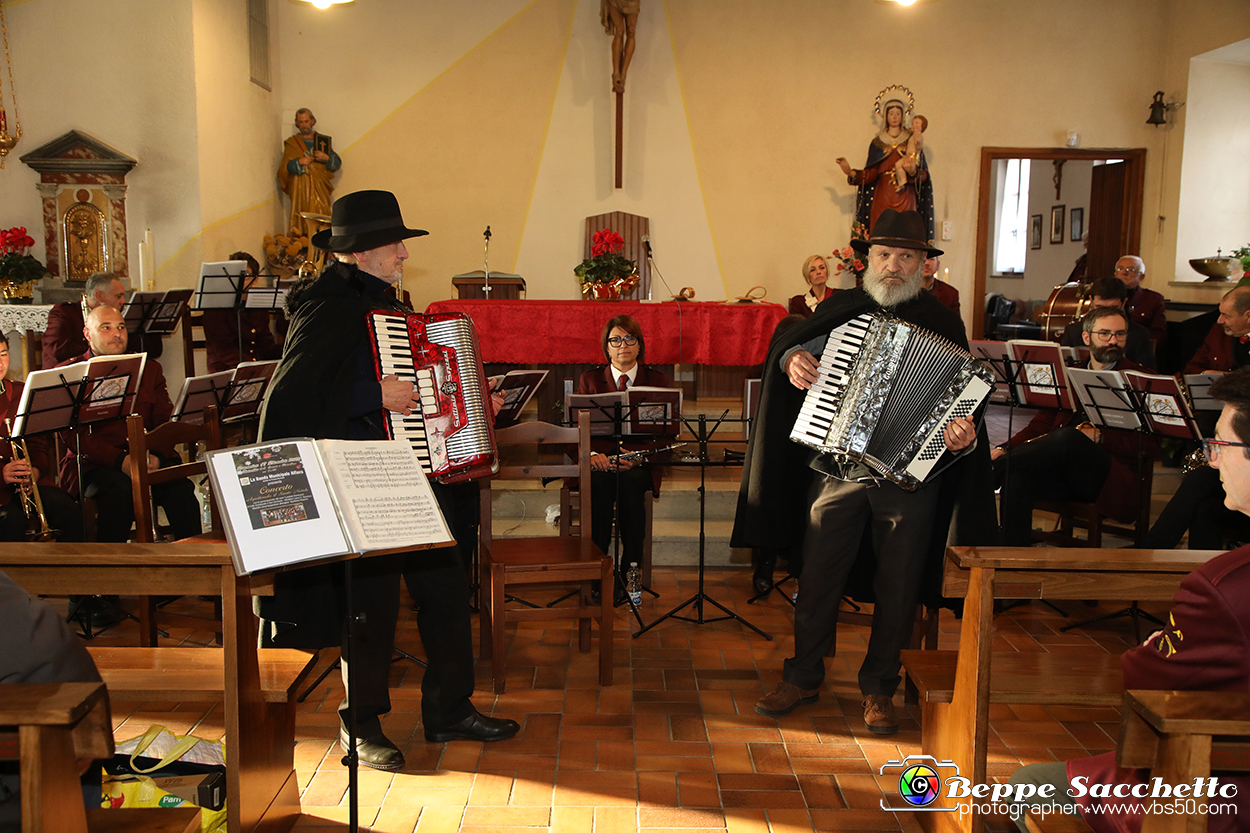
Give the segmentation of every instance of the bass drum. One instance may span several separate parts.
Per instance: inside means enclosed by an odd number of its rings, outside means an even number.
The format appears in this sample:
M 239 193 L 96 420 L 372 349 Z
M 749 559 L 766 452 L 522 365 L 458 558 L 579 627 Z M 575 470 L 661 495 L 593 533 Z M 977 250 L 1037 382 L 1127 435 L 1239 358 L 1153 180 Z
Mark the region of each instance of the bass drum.
M 1071 282 L 1056 286 L 1036 317 L 1042 328 L 1042 339 L 1058 342 L 1068 324 L 1079 320 L 1091 308 L 1091 299 L 1088 295 L 1089 284 L 1083 284 L 1076 282 Z

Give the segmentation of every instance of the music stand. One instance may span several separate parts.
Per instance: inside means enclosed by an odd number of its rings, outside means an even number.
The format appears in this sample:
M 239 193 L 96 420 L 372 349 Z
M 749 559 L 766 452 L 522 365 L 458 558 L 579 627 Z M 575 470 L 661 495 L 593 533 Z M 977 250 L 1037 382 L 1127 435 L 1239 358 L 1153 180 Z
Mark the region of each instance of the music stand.
M 279 281 L 272 287 L 248 285 L 263 275 L 252 276 L 247 274 L 248 266 L 245 261 L 202 262 L 198 283 L 191 307 L 200 311 L 233 309 L 236 314 L 236 334 L 238 355 L 241 360 L 244 356 L 243 329 L 243 314 L 245 309 L 280 310 L 284 304 L 288 288 Z M 277 277 L 269 273 L 262 274 L 267 277 Z
M 12 437 L 23 437 L 58 431 L 73 431 L 80 494 L 84 488 L 81 426 L 123 419 L 132 412 L 146 360 L 146 353 L 113 356 L 96 356 L 89 360 L 48 370 L 34 371 L 28 376 L 13 424 Z M 90 597 L 82 598 L 69 612 L 66 621 L 71 621 Z M 90 640 L 94 635 L 88 615 L 83 634 Z M 126 618 L 136 619 L 130 612 L 123 611 Z M 86 508 L 83 500 L 84 522 Z
M 122 310 L 122 315 L 130 334 L 153 335 L 162 336 L 169 335 L 176 331 L 184 309 L 190 301 L 193 291 L 189 289 L 172 289 L 163 292 L 155 291 L 142 291 L 133 293 Z
M 708 442 L 719 426 L 726 421 L 727 409 L 709 430 L 706 414 L 699 414 L 696 424 L 687 419 L 682 419 L 699 444 L 698 463 L 700 470 L 700 523 L 698 573 L 698 589 L 695 594 L 635 633 L 632 637 L 637 638 L 665 620 L 672 618 L 701 625 L 718 621 L 735 620 L 755 631 L 771 642 L 773 637 L 715 600 L 705 592 L 706 518 L 706 470 L 711 462 L 708 455 Z M 705 601 L 721 610 L 725 615 L 705 619 L 704 606 Z M 693 604 L 697 613 L 697 617 L 681 616 L 679 612 Z

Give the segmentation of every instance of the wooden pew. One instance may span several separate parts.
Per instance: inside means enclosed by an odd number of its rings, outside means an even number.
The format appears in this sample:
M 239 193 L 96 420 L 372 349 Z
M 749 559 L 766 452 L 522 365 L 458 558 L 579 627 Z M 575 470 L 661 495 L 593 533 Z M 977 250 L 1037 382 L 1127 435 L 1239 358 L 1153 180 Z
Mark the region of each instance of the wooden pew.
M 1149 769 L 1151 778 L 1158 777 L 1166 784 L 1193 783 L 1195 778 L 1208 778 L 1212 771 L 1250 771 L 1250 693 L 1199 691 L 1153 691 L 1135 690 L 1124 692 L 1120 735 L 1117 747 L 1117 762 L 1120 766 Z M 1142 833 L 1206 833 L 1209 819 L 1204 812 L 1191 815 L 1158 813 L 1143 816 Z M 1087 833 L 1091 828 L 1078 818 L 1049 816 L 1037 817 L 1030 814 L 1025 822 L 1031 833 Z M 1168 799 L 1152 799 L 1157 804 Z
M 85 808 L 79 777 L 78 761 L 112 757 L 113 745 L 106 690 L 103 683 L 0 684 L 0 726 L 16 727 L 21 776 L 22 833 L 100 833 L 104 831 L 133 831 L 137 833 L 192 833 L 200 828 L 199 808 L 106 810 Z M 5 752 L 12 746 L 8 733 L 0 732 L 0 759 L 12 757 Z
M 990 704 L 1085 705 L 1120 705 L 1123 688 L 1118 655 L 1090 651 L 992 653 L 994 598 L 1109 599 L 1170 600 L 1185 575 L 1219 553 L 1198 551 L 1112 550 L 1108 549 L 952 547 L 948 550 L 943 583 L 943 595 L 966 597 L 958 651 L 903 651 L 902 658 L 908 677 L 915 680 L 922 706 L 922 753 L 958 765 L 960 775 L 977 784 L 986 783 Z M 918 812 L 917 819 L 927 832 L 980 833 L 984 820 L 974 812 Z M 949 800 L 943 795 L 933 807 L 952 807 L 970 800 Z

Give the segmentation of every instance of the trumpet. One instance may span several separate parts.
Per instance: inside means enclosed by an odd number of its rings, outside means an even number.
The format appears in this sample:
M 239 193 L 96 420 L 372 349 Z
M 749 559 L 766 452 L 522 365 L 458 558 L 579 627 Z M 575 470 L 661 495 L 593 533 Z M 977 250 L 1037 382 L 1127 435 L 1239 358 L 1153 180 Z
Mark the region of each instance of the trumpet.
M 30 541 L 39 542 L 55 541 L 59 535 L 59 531 L 50 527 L 43 505 L 39 489 L 34 477 L 29 477 L 25 484 L 14 484 L 28 521 L 26 536 Z M 5 424 L 10 436 L 12 461 L 30 460 L 26 440 L 12 438 L 12 420 L 5 419 Z

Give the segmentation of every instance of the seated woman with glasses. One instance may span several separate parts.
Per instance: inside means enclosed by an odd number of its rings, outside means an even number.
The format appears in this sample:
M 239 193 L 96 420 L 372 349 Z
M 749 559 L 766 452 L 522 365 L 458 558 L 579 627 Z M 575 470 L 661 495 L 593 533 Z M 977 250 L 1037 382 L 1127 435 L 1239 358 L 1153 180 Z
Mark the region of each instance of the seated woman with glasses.
M 1001 486 L 1001 515 L 1004 543 L 1009 546 L 1029 546 L 1032 542 L 1032 509 L 1037 500 L 1069 500 L 1096 504 L 1099 512 L 1126 523 L 1136 519 L 1139 507 L 1138 449 L 1144 454 L 1143 466 L 1151 466 L 1159 445 L 1155 435 L 1140 436 L 1134 431 L 1111 428 L 1102 429 L 1091 424 L 1083 410 L 1040 409 L 1028 425 L 1003 446 L 992 450 L 997 484 Z M 1082 339 L 1092 352 L 1086 366 L 1095 370 L 1147 370 L 1123 357 L 1129 325 L 1124 311 L 1116 307 L 1096 307 L 1082 318 Z
M 648 490 L 659 495 L 662 470 L 649 459 L 619 460 L 615 455 L 622 450 L 629 451 L 646 450 L 647 444 L 626 444 L 623 448 L 611 439 L 595 439 L 592 444 L 592 536 L 596 545 L 610 556 L 614 514 L 618 508 L 622 556 L 620 568 L 623 574 L 632 566 L 641 564 L 645 534 L 645 495 Z M 672 387 L 669 378 L 663 373 L 645 366 L 645 341 L 639 324 L 629 315 L 619 315 L 609 320 L 601 332 L 601 346 L 608 365 L 586 372 L 580 377 L 577 394 L 604 393 L 636 387 Z M 618 602 L 623 601 L 623 588 L 618 585 L 616 596 Z

